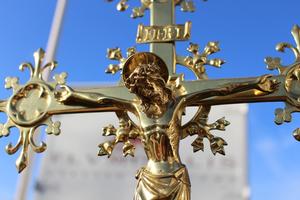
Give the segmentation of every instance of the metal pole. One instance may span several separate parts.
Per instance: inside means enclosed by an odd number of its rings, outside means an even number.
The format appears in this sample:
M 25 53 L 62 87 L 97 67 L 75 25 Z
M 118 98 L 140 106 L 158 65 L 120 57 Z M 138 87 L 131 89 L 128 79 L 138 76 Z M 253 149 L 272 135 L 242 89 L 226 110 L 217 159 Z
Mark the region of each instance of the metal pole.
M 59 36 L 61 29 L 62 24 L 66 6 L 67 4 L 67 0 L 57 0 L 57 3 L 51 28 L 49 36 L 47 45 L 45 61 L 46 63 L 51 61 L 54 59 L 57 47 Z M 16 193 L 15 200 L 25 200 L 27 199 L 28 189 L 32 172 L 34 161 L 34 155 L 32 150 L 29 150 L 28 155 L 28 165 L 27 170 L 26 170 L 21 174 L 19 179 Z M 48 80 L 50 75 L 50 71 L 49 70 L 45 70 L 43 74 L 43 76 L 44 80 Z

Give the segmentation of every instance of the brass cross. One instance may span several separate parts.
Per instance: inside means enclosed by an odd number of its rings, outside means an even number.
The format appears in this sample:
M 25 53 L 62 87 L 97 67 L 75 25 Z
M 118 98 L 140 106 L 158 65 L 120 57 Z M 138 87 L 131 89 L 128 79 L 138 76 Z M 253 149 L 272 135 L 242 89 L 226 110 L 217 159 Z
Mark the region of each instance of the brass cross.
M 81 89 L 72 88 L 66 85 L 66 73 L 55 75 L 53 82 L 47 82 L 42 79 L 42 71 L 48 67 L 52 71 L 57 67 L 57 62 L 43 63 L 45 52 L 40 48 L 34 53 L 35 67 L 30 63 L 24 63 L 19 66 L 21 70 L 29 69 L 30 73 L 30 80 L 24 85 L 19 85 L 17 77 L 7 77 L 5 87 L 13 90 L 13 94 L 8 100 L 0 101 L 0 110 L 8 115 L 7 123 L 0 125 L 0 136 L 9 136 L 9 129 L 16 126 L 20 131 L 20 136 L 16 145 L 8 144 L 6 150 L 8 154 L 14 154 L 21 148 L 21 153 L 16 162 L 17 169 L 20 173 L 27 165 L 27 153 L 29 146 L 37 153 L 46 151 L 46 143 L 37 144 L 34 140 L 35 129 L 45 124 L 47 133 L 56 135 L 60 134 L 60 123 L 51 121 L 52 115 L 94 112 L 115 112 L 119 119 L 119 127 L 109 125 L 103 128 L 103 135 L 114 138 L 99 145 L 99 156 L 107 155 L 109 157 L 118 143 L 123 143 L 123 156 L 129 155 L 134 156 L 135 147 L 132 141 L 138 139 L 143 143 L 148 160 L 148 164 L 140 169 L 137 175 L 138 182 L 134 200 L 166 199 L 171 200 L 190 200 L 190 183 L 186 167 L 181 161 L 178 149 L 180 141 L 189 136 L 198 135 L 192 144 L 194 152 L 204 149 L 203 139 L 208 139 L 213 154 L 225 154 L 224 146 L 228 144 L 225 140 L 212 134 L 211 130 L 224 130 L 229 123 L 224 117 L 211 124 L 207 124 L 211 105 L 256 102 L 283 101 L 287 106 L 283 109 L 276 109 L 276 123 L 291 122 L 291 113 L 299 111 L 300 45 L 300 27 L 293 26 L 292 33 L 297 46 L 286 43 L 279 43 L 275 49 L 282 52 L 286 49 L 291 49 L 296 58 L 294 63 L 287 66 L 282 65 L 280 59 L 267 57 L 265 61 L 270 70 L 278 69 L 279 76 L 267 75 L 249 78 L 221 79 L 209 80 L 206 73 L 206 65 L 219 67 L 225 62 L 221 59 L 209 59 L 210 55 L 220 51 L 218 42 L 209 42 L 201 53 L 197 44 L 190 43 L 187 49 L 191 55 L 185 57 L 176 54 L 175 41 L 187 41 L 190 36 L 191 21 L 180 25 L 175 24 L 174 6 L 181 5 L 183 11 L 195 11 L 192 1 L 154 0 L 156 1 L 142 1 L 142 6 L 133 10 L 132 17 L 142 17 L 145 10 L 150 9 L 151 17 L 150 26 L 139 25 L 136 43 L 150 43 L 150 52 L 137 52 L 135 48 L 128 48 L 127 53 L 127 58 L 123 57 L 120 48 L 108 49 L 108 58 L 119 61 L 119 64 L 112 64 L 108 66 L 106 73 L 116 73 L 122 70 L 122 81 L 118 86 Z M 176 74 L 176 64 L 182 65 L 193 71 L 197 79 L 193 81 L 184 81 L 183 74 Z M 198 110 L 193 118 L 186 125 L 181 125 L 181 120 L 187 106 L 197 106 Z M 118 4 L 117 8 L 122 11 L 128 7 L 125 0 L 121 0 Z M 134 113 L 140 121 L 137 125 L 129 117 L 128 112 Z M 300 141 L 300 130 L 296 129 L 293 136 Z

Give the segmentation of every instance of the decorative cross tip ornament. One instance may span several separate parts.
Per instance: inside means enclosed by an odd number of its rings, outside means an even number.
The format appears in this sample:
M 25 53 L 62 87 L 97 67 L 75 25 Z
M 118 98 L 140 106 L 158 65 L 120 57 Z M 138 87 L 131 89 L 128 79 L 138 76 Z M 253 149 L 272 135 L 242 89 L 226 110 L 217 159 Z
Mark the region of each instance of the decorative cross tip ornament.
M 284 85 L 284 89 L 287 95 L 285 105 L 285 109 L 279 108 L 275 110 L 275 123 L 279 125 L 285 122 L 291 122 L 292 118 L 292 112 L 300 112 L 300 71 L 300 29 L 298 25 L 295 25 L 292 29 L 291 33 L 292 33 L 294 39 L 297 46 L 287 43 L 280 43 L 276 46 L 276 50 L 284 53 L 287 48 L 292 51 L 295 57 L 295 61 L 291 64 L 286 66 L 281 64 L 281 59 L 277 57 L 273 58 L 268 56 L 265 60 L 268 70 L 278 70 L 279 74 L 284 77 L 283 79 Z M 300 130 L 298 127 L 293 133 L 296 140 L 300 141 Z
M 18 78 L 10 77 L 6 78 L 5 88 L 13 90 L 13 94 L 8 100 L 0 101 L 0 110 L 8 115 L 7 123 L 0 125 L 0 137 L 9 136 L 11 127 L 17 127 L 20 131 L 20 137 L 16 145 L 9 144 L 6 149 L 7 153 L 14 154 L 22 147 L 20 155 L 16 162 L 19 173 L 27 166 L 27 153 L 30 146 L 37 154 L 46 150 L 45 142 L 37 145 L 34 138 L 37 127 L 46 126 L 46 133 L 56 135 L 60 134 L 60 123 L 51 121 L 51 115 L 62 114 L 97 112 L 115 112 L 119 121 L 118 127 L 110 125 L 103 128 L 103 136 L 112 137 L 109 141 L 99 144 L 99 156 L 111 156 L 117 144 L 122 143 L 123 156 L 134 156 L 136 140 L 140 140 L 148 160 L 148 164 L 140 169 L 137 176 L 138 182 L 136 189 L 134 200 L 166 199 L 171 200 L 190 200 L 190 183 L 185 165 L 181 162 L 179 150 L 180 142 L 189 136 L 197 135 L 196 139 L 191 143 L 194 152 L 203 151 L 205 138 L 209 141 L 210 149 L 214 155 L 218 154 L 225 155 L 225 148 L 227 144 L 225 140 L 212 134 L 213 130 L 223 131 L 230 123 L 223 117 L 212 123 L 208 122 L 211 106 L 225 104 L 256 102 L 282 101 L 286 103 L 286 109 L 275 109 L 276 124 L 292 121 L 291 113 L 300 111 L 300 28 L 295 25 L 292 31 L 296 46 L 286 43 L 281 43 L 275 48 L 283 53 L 287 49 L 291 49 L 296 58 L 293 64 L 286 66 L 282 65 L 280 58 L 265 58 L 269 70 L 279 70 L 279 75 L 265 75 L 247 78 L 209 79 L 205 69 L 207 65 L 219 68 L 224 64 L 224 60 L 218 58 L 210 59 L 209 56 L 220 51 L 219 42 L 209 42 L 202 52 L 197 44 L 191 43 L 187 49 L 189 56 L 177 56 L 175 42 L 188 40 L 191 36 L 190 32 L 191 22 L 179 25 L 175 24 L 174 6 L 181 5 L 183 11 L 194 11 L 193 1 L 183 0 L 141 0 L 142 6 L 133 9 L 132 18 L 143 16 L 145 10 L 150 9 L 151 19 L 150 26 L 139 25 L 136 43 L 150 43 L 150 52 L 137 52 L 133 46 L 127 50 L 127 57 L 123 56 L 120 48 L 107 49 L 107 57 L 120 63 L 107 66 L 106 73 L 114 74 L 121 70 L 121 82 L 115 86 L 78 89 L 67 86 L 65 82 L 67 74 L 63 73 L 54 76 L 54 82 L 49 83 L 43 79 L 42 74 L 45 69 L 55 70 L 56 62 L 51 62 L 43 65 L 44 51 L 40 49 L 34 53 L 35 66 L 29 63 L 25 63 L 20 66 L 20 70 L 29 69 L 30 73 L 30 79 L 25 85 L 19 85 Z M 196 80 L 184 81 L 184 74 L 176 74 L 177 64 L 184 66 L 193 72 Z M 197 107 L 197 112 L 188 123 L 182 125 L 182 119 L 187 107 Z M 127 0 L 121 0 L 118 4 L 118 10 L 123 11 L 128 8 Z M 293 134 L 296 139 L 300 141 L 300 129 L 296 129 Z M 130 118 L 129 113 L 133 114 L 137 119 L 137 124 Z
M 16 145 L 8 144 L 6 148 L 6 152 L 11 155 L 16 153 L 21 147 L 22 149 L 15 165 L 20 173 L 27 165 L 28 157 L 28 148 L 31 147 L 35 153 L 40 153 L 46 151 L 46 145 L 43 141 L 38 145 L 35 141 L 35 135 L 39 126 L 46 126 L 46 133 L 57 135 L 60 133 L 60 123 L 52 121 L 48 114 L 48 109 L 53 104 L 54 96 L 54 91 L 57 86 L 65 84 L 66 73 L 54 76 L 54 82 L 50 83 L 45 82 L 43 78 L 43 71 L 48 70 L 53 71 L 58 64 L 54 61 L 43 64 L 45 53 L 43 49 L 39 49 L 33 54 L 35 63 L 34 67 L 31 63 L 22 63 L 19 68 L 22 72 L 27 68 L 30 72 L 30 79 L 25 85 L 19 85 L 19 79 L 15 77 L 7 77 L 5 80 L 5 89 L 13 89 L 13 95 L 6 101 L 0 103 L 0 111 L 5 112 L 8 116 L 8 121 L 4 124 L 0 124 L 0 137 L 4 136 L 7 137 L 10 133 L 10 128 L 15 127 L 19 129 L 20 135 Z

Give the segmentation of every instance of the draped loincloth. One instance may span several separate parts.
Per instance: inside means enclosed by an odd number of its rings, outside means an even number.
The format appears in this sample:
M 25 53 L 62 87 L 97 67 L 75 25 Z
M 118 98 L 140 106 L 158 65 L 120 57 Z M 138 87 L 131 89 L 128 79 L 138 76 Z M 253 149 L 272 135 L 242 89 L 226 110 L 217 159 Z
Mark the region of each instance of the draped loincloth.
M 188 172 L 184 166 L 173 173 L 160 174 L 160 175 L 153 174 L 144 168 L 141 168 L 138 172 L 136 177 L 138 181 L 136 190 L 134 200 L 190 200 L 190 182 Z

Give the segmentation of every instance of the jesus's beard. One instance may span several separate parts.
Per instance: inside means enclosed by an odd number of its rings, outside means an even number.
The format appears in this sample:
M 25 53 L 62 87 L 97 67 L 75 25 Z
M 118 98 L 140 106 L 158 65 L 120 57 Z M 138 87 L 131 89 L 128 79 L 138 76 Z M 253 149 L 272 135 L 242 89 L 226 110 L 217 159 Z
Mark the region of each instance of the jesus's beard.
M 137 87 L 137 90 L 136 94 L 143 100 L 149 102 L 147 103 L 155 104 L 159 105 L 164 104 L 168 101 L 167 94 L 164 94 L 165 90 L 160 86 L 151 84 L 152 83 L 147 83 Z

